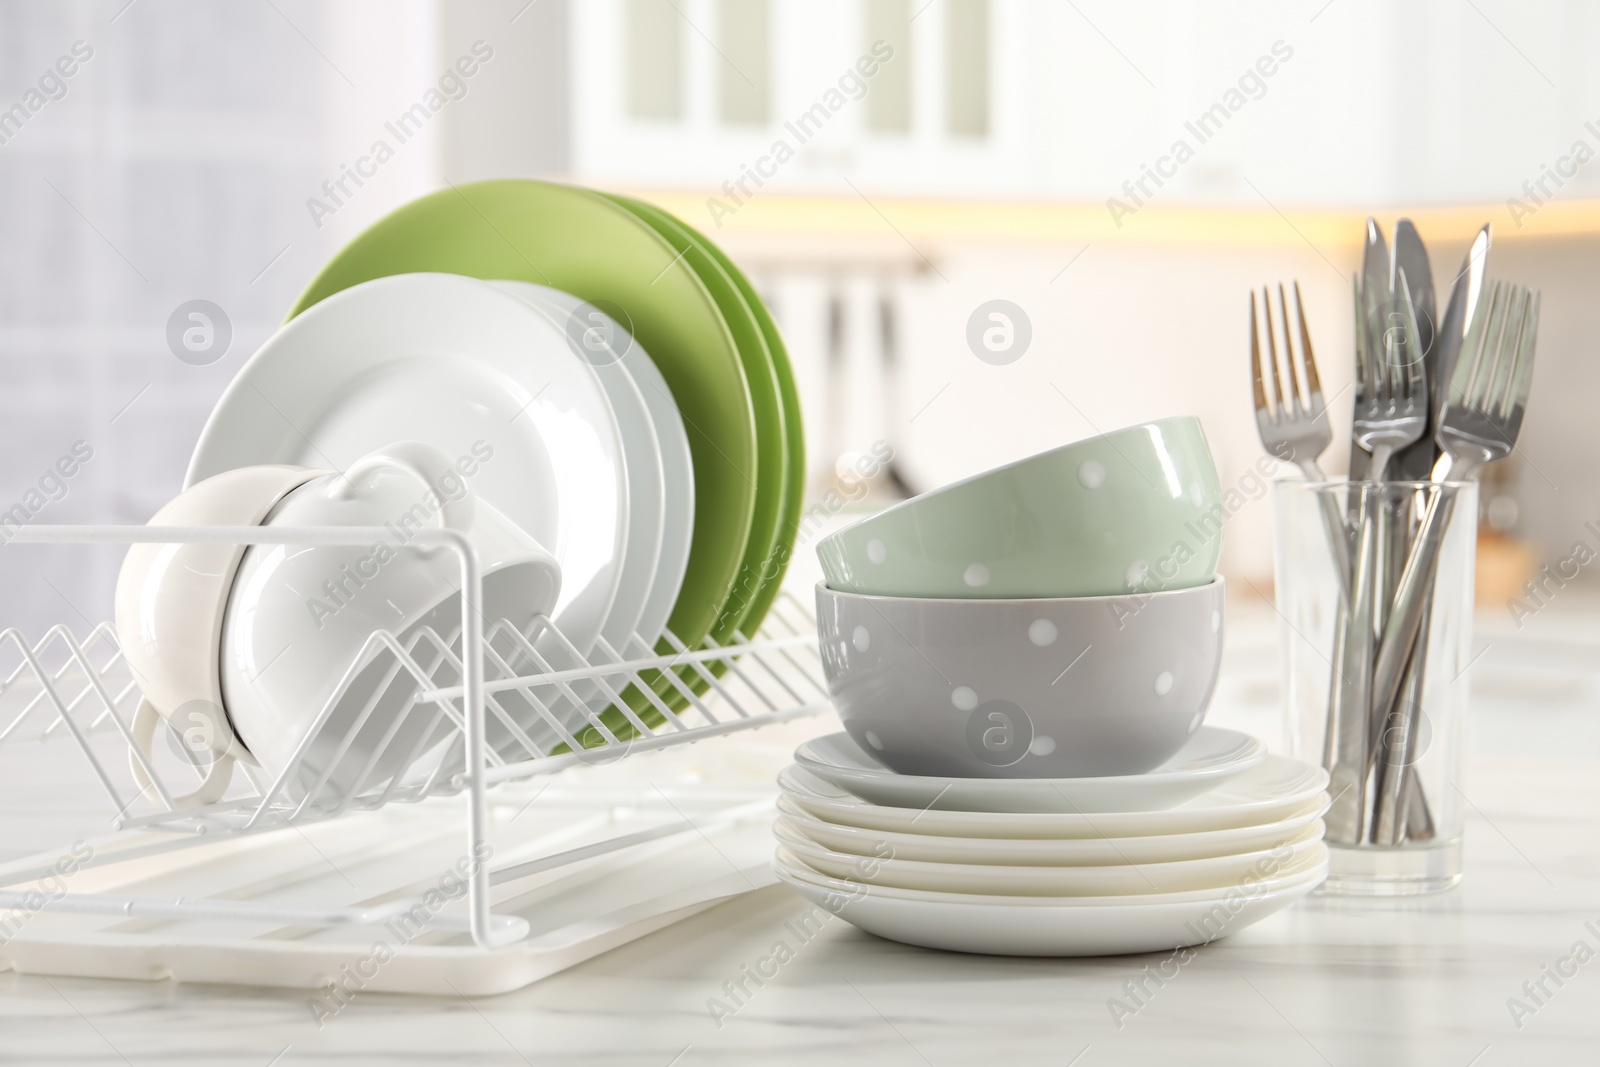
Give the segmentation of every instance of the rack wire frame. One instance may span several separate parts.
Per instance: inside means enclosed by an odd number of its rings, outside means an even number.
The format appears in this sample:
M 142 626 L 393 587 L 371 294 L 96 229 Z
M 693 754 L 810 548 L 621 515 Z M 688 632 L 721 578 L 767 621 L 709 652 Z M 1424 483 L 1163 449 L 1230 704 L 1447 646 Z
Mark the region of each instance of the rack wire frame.
M 31 643 L 15 627 L 0 632 L 0 655 L 16 664 L 0 680 L 0 743 L 70 734 L 114 809 L 116 829 L 156 831 L 156 840 L 111 853 L 108 862 L 465 792 L 467 855 L 483 855 L 488 836 L 488 790 L 499 784 L 812 715 L 829 708 L 813 619 L 804 604 L 787 592 L 778 597 L 760 633 L 691 649 L 669 631 L 662 638 L 671 653 L 662 655 L 636 634 L 619 650 L 600 638 L 586 656 L 546 617 L 525 630 L 482 615 L 482 570 L 470 542 L 456 530 L 420 530 L 407 547 L 449 550 L 459 563 L 460 623 L 452 634 L 421 627 L 403 634 L 373 632 L 282 767 L 268 780 L 242 762 L 246 792 L 206 804 L 181 806 L 167 771 L 134 740 L 130 720 L 140 694 L 109 623 L 100 623 L 81 641 L 63 624 Z M 385 536 L 379 527 L 39 526 L 12 532 L 11 542 L 46 544 L 188 544 L 366 546 Z M 370 908 L 285 909 L 264 904 L 191 898 L 145 899 L 72 892 L 51 904 L 58 911 L 174 919 L 227 917 L 323 926 L 380 923 L 411 900 Z M 488 951 L 526 936 L 527 922 L 490 912 L 490 885 L 518 874 L 479 863 L 468 879 L 466 916 L 435 915 L 435 926 L 466 931 L 478 947 Z M 306 761 L 356 677 L 384 658 L 388 663 L 376 690 L 334 746 L 334 757 L 319 772 Z M 330 777 L 374 715 L 379 696 L 409 681 L 414 691 L 350 780 L 336 784 Z M 121 788 L 92 739 L 107 732 L 119 738 L 149 785 Z M 430 717 L 395 770 L 381 771 L 379 763 L 412 715 Z M 0 880 L 0 909 L 27 907 L 18 886 L 47 872 L 15 869 Z M 624 838 L 574 851 L 572 862 L 632 844 Z M 661 721 L 652 727 L 624 697 L 636 692 Z M 491 720 L 501 732 L 495 748 L 486 741 Z M 563 859 L 540 860 L 542 870 Z

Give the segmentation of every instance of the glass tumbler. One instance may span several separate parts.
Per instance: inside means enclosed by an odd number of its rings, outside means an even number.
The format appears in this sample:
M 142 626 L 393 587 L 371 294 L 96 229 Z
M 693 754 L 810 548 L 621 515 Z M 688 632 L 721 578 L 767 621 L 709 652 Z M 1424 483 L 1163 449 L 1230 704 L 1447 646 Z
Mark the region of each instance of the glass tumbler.
M 1332 802 L 1325 819 L 1331 871 L 1320 892 L 1366 896 L 1414 895 L 1450 889 L 1461 877 L 1464 806 L 1460 783 L 1473 615 L 1477 498 L 1475 483 L 1392 482 L 1320 483 L 1281 481 L 1274 485 L 1275 575 L 1287 733 L 1292 756 L 1328 769 Z

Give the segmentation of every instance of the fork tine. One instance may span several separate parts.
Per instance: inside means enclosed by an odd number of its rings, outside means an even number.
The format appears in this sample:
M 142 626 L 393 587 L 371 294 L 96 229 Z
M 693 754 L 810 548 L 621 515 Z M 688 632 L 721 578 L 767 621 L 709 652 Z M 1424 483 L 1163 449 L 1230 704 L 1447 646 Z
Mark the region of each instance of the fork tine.
M 1281 416 L 1285 413 L 1284 398 L 1281 386 L 1275 339 L 1275 330 L 1272 319 L 1270 301 L 1270 288 L 1263 288 L 1263 303 L 1271 380 L 1273 393 L 1277 414 Z
M 1354 372 L 1356 398 L 1358 402 L 1365 397 L 1369 384 L 1367 334 L 1363 317 L 1363 298 L 1360 275 L 1357 273 L 1352 275 L 1352 293 L 1354 305 L 1355 325 L 1354 335 L 1355 347 Z
M 1467 397 L 1467 404 L 1478 411 L 1486 410 L 1488 398 L 1492 389 L 1494 376 L 1504 347 L 1503 341 L 1511 294 L 1509 285 L 1504 282 L 1496 282 L 1488 307 L 1482 348 Z
M 1503 418 L 1507 417 L 1516 403 L 1516 396 L 1521 379 L 1522 361 L 1525 350 L 1524 339 L 1528 331 L 1534 325 L 1530 322 L 1535 298 L 1530 290 L 1522 289 L 1519 294 L 1515 333 L 1507 337 L 1510 349 L 1504 388 L 1496 398 L 1495 410 Z
M 1385 402 L 1392 402 L 1396 397 L 1398 384 L 1397 369 L 1402 358 L 1397 350 L 1403 342 L 1403 326 L 1401 330 L 1401 340 L 1397 342 L 1394 326 L 1390 325 L 1385 327 L 1382 333 L 1383 347 L 1380 361 L 1377 367 L 1377 376 L 1380 384 L 1374 395 Z M 1385 314 L 1386 319 L 1398 313 L 1390 312 Z
M 1453 406 L 1466 404 L 1475 387 L 1476 379 L 1484 350 L 1488 322 L 1498 283 L 1492 280 L 1486 280 L 1478 301 L 1472 309 L 1471 317 L 1449 388 L 1447 403 Z
M 1252 289 L 1250 296 L 1250 348 L 1254 407 L 1258 413 L 1269 412 L 1265 390 L 1261 357 L 1255 294 Z
M 1310 413 L 1310 384 L 1306 380 L 1306 359 L 1310 354 L 1310 338 L 1306 334 L 1306 309 L 1295 307 L 1301 314 L 1301 345 L 1298 359 L 1294 347 L 1294 340 L 1290 333 L 1290 302 L 1283 292 L 1283 283 L 1278 281 L 1278 310 L 1283 313 L 1283 354 L 1288 383 L 1295 410 L 1302 414 Z
M 1278 285 L 1284 345 L 1285 364 L 1284 368 L 1286 384 L 1292 409 L 1298 414 L 1303 412 L 1308 405 L 1302 405 L 1302 387 L 1304 383 L 1303 367 L 1299 367 L 1300 361 L 1296 359 L 1296 351 L 1291 332 L 1291 322 L 1284 288 L 1280 281 Z
M 1527 309 L 1529 293 L 1526 289 L 1507 285 L 1506 310 L 1496 350 L 1496 359 L 1484 393 L 1482 408 L 1485 412 L 1497 412 L 1507 406 L 1515 378 L 1518 343 Z
M 1298 281 L 1294 280 L 1292 284 L 1296 297 L 1296 313 L 1303 353 L 1302 372 L 1306 389 L 1307 409 L 1313 419 L 1321 419 L 1325 415 L 1326 407 L 1305 314 L 1302 297 L 1298 285 Z
M 1299 295 L 1299 277 L 1294 282 L 1294 315 L 1301 329 L 1301 350 L 1307 355 L 1300 369 L 1306 371 L 1306 393 L 1315 408 L 1322 408 L 1322 380 L 1317 375 L 1317 354 L 1310 349 L 1310 331 L 1306 327 L 1306 306 Z M 1320 414 L 1320 411 L 1312 411 L 1312 414 Z
M 1511 387 L 1507 392 L 1502 417 L 1520 425 L 1521 413 L 1526 404 L 1530 392 L 1542 295 L 1537 290 L 1528 294 L 1528 304 L 1517 345 L 1514 374 L 1511 379 Z
M 1399 369 L 1403 377 L 1400 395 L 1407 399 L 1416 399 L 1426 394 L 1426 375 L 1421 348 L 1421 331 L 1417 320 L 1415 303 L 1404 270 L 1397 268 L 1398 295 L 1405 334 L 1405 365 Z

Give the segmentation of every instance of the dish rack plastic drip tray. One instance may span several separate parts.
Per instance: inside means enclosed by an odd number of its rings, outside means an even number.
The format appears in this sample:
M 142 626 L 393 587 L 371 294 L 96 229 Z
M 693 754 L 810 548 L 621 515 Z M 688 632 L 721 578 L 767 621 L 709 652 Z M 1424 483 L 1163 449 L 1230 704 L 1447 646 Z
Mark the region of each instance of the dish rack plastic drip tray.
M 447 629 L 373 633 L 283 765 L 270 774 L 242 762 L 222 799 L 193 807 L 177 802 L 204 770 L 175 726 L 161 728 L 149 754 L 133 743 L 132 722 L 141 694 L 108 622 L 80 635 L 59 624 L 34 641 L 15 629 L 0 631 L 0 746 L 65 745 L 78 749 L 85 786 L 104 793 L 113 833 L 0 867 L 0 965 L 22 972 L 474 995 L 514 989 L 750 889 L 770 884 L 772 786 L 766 776 L 715 788 L 684 785 L 684 751 L 636 768 L 628 758 L 828 710 L 812 614 L 791 594 L 780 595 L 758 633 L 690 649 L 669 632 L 653 648 L 636 635 L 620 650 L 600 639 L 586 656 L 542 617 L 526 632 L 478 614 L 482 586 L 470 545 L 447 531 L 424 531 L 417 543 L 454 551 L 461 564 L 461 619 Z M 36 527 L 19 531 L 14 541 L 38 543 L 366 544 L 379 532 L 365 528 Z M 357 679 L 377 679 L 373 694 L 402 691 L 401 711 L 390 722 L 374 715 L 380 698 L 343 700 Z M 550 774 L 580 764 L 591 768 L 571 781 Z

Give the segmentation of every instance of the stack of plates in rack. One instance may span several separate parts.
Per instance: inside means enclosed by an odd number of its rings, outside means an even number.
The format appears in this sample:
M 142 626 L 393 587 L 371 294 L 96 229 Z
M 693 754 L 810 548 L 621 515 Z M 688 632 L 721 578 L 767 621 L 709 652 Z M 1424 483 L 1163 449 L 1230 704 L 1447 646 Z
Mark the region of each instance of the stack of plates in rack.
M 908 944 L 958 951 L 1009 955 L 1076 956 L 1171 950 L 1233 934 L 1308 894 L 1326 875 L 1327 858 L 1321 816 L 1328 806 L 1325 771 L 1266 751 L 1259 741 L 1238 732 L 1206 726 L 1167 764 L 1147 774 L 1099 778 L 1016 779 L 937 778 L 900 775 L 880 766 L 843 732 L 800 745 L 795 762 L 781 773 L 776 868 L 779 877 L 813 902 L 868 932 Z
M 359 456 L 397 441 L 421 441 L 456 457 L 472 492 L 526 530 L 561 565 L 562 590 L 551 619 L 561 634 L 536 646 L 554 668 L 676 652 L 753 634 L 778 592 L 797 530 L 805 467 L 798 396 L 786 353 L 773 321 L 746 277 L 701 234 L 649 204 L 574 187 L 534 181 L 496 181 L 454 187 L 411 203 L 373 225 L 334 257 L 292 309 L 289 322 L 243 366 L 212 414 L 192 458 L 186 485 L 241 466 L 275 464 L 342 470 Z M 621 685 L 600 694 L 592 684 L 557 705 L 556 715 L 584 743 L 601 738 L 589 724 Z M 511 711 L 544 749 L 560 741 L 529 709 Z M 646 681 L 674 708 L 687 702 L 666 677 L 646 674 Z M 661 718 L 637 688 L 625 700 L 651 726 Z M 629 728 L 619 708 L 603 716 L 619 737 Z M 684 681 L 703 692 L 706 678 L 683 666 Z M 527 758 L 512 744 L 500 747 L 505 758 Z

